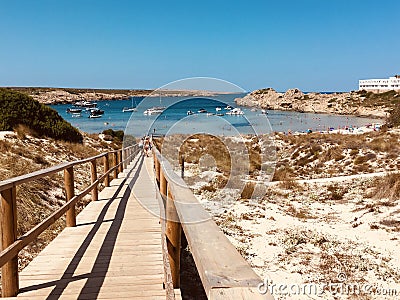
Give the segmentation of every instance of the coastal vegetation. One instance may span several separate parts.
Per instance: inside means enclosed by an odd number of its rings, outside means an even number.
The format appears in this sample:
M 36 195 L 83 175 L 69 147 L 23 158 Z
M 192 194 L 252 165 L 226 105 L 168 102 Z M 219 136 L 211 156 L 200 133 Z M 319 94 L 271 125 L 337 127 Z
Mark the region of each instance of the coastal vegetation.
M 400 126 L 400 103 L 397 103 L 392 110 L 391 109 L 390 115 L 388 119 L 387 124 L 390 127 L 396 127 Z
M 102 132 L 105 136 L 105 140 L 115 141 L 120 143 L 123 141 L 124 137 L 124 131 L 122 130 L 116 130 L 116 131 L 112 129 L 107 129 Z
M 399 210 L 400 204 L 400 166 L 399 153 L 400 129 L 388 128 L 384 130 L 360 134 L 323 134 L 317 133 L 293 135 L 275 134 L 277 152 L 276 170 L 271 184 L 267 188 L 262 197 L 254 198 L 253 193 L 259 180 L 258 172 L 249 175 L 241 191 L 235 194 L 230 188 L 224 190 L 228 181 L 231 158 L 228 151 L 230 143 L 236 142 L 236 138 L 195 135 L 188 138 L 176 138 L 169 150 L 164 140 L 167 152 L 180 150 L 180 155 L 185 157 L 185 180 L 201 203 L 205 206 L 225 234 L 261 277 L 266 277 L 274 269 L 274 281 L 291 282 L 337 282 L 340 273 L 350 281 L 371 284 L 388 284 L 394 288 L 400 288 L 400 271 L 398 267 L 398 260 L 394 254 L 398 249 L 398 234 L 400 230 Z M 204 167 L 204 158 L 211 162 L 212 169 Z M 247 139 L 250 149 L 259 141 Z M 159 139 L 157 145 L 162 146 Z
M 400 171 L 400 160 L 398 156 L 400 149 L 400 137 L 396 130 L 391 132 L 372 132 L 364 134 L 351 135 L 337 134 L 322 134 L 316 133 L 305 135 L 289 135 L 277 134 L 276 139 L 278 150 L 278 159 L 274 176 L 274 180 L 280 180 L 281 178 L 306 179 L 311 179 L 336 176 L 341 176 L 388 171 Z
M 0 181 L 10 178 L 26 174 L 66 162 L 87 158 L 104 152 L 113 150 L 116 146 L 114 142 L 106 142 L 94 134 L 83 134 L 83 143 L 73 143 L 51 138 L 38 138 L 27 134 L 23 137 L 16 133 L 7 133 L 0 137 Z M 18 222 L 17 235 L 19 236 L 27 232 L 42 221 L 53 212 L 65 203 L 65 194 L 63 176 L 62 172 L 23 184 L 17 186 L 17 206 Z M 19 270 L 27 265 L 65 226 L 65 217 L 63 217 L 42 234 L 33 242 L 19 253 Z M 76 191 L 81 191 L 90 185 L 90 164 L 84 164 L 74 168 L 75 186 Z M 87 196 L 78 203 L 77 209 L 78 213 L 92 200 Z M 104 167 L 100 159 L 97 165 L 98 172 L 100 175 Z M 101 184 L 99 190 L 105 187 Z
M 75 128 L 61 117 L 55 110 L 40 103 L 29 96 L 23 93 L 7 89 L 0 88 L 0 130 L 6 131 L 18 129 L 29 129 L 31 134 L 41 137 L 49 137 L 57 140 L 61 140 L 78 143 L 82 143 L 83 139 L 82 134 Z
M 149 94 L 152 90 L 142 90 L 120 89 L 100 89 L 78 88 L 61 88 L 41 87 L 14 87 L 6 89 L 18 91 L 28 94 L 39 95 L 42 93 L 50 92 L 65 91 L 71 94 L 80 95 L 78 94 L 90 93 L 113 94 L 133 94 L 131 95 L 140 94 Z
M 267 88 L 254 91 L 242 98 L 234 99 L 238 105 L 253 107 L 259 107 L 264 109 L 279 110 L 288 110 L 301 112 L 324 113 L 328 113 L 348 115 L 366 116 L 380 118 L 386 118 L 392 109 L 400 103 L 400 93 L 392 90 L 387 92 L 377 93 L 363 90 L 357 91 L 338 93 L 315 93 L 317 92 L 304 93 L 298 89 L 290 89 L 283 93 L 278 92 L 271 88 Z

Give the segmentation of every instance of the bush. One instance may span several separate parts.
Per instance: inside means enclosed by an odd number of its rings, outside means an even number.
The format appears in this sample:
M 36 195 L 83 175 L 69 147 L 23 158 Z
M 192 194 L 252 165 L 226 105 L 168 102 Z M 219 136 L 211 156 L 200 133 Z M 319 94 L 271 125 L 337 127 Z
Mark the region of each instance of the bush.
M 112 129 L 107 129 L 102 132 L 102 133 L 107 136 L 111 136 L 115 141 L 122 142 L 124 137 L 124 131 L 122 130 L 115 131 Z
M 55 110 L 40 103 L 38 101 L 27 95 L 19 92 L 3 88 L 0 88 L 0 130 L 12 130 L 23 127 L 27 127 L 39 136 L 51 137 L 55 139 L 78 143 L 82 143 L 83 137 L 80 132 L 69 123 L 64 120 Z
M 390 113 L 390 115 L 388 119 L 387 124 L 390 127 L 396 127 L 400 125 L 400 104 L 396 104 L 394 108 Z

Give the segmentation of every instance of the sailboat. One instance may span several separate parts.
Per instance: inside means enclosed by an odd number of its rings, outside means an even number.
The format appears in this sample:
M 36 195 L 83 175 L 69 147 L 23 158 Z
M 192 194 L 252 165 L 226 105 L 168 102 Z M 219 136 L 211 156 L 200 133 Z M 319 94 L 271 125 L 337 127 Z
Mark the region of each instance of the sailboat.
M 136 105 L 136 101 L 135 103 L 135 106 L 133 106 L 133 97 L 131 98 L 132 102 L 131 107 L 124 107 L 122 110 L 122 112 L 133 112 L 137 111 Z

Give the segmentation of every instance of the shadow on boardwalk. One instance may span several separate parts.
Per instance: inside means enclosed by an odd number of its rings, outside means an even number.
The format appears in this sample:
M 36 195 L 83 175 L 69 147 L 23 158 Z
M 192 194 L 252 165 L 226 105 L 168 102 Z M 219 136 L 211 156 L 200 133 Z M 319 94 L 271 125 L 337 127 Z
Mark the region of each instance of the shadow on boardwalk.
M 137 180 L 143 163 L 143 156 L 140 156 L 119 186 L 113 195 L 101 211 L 93 227 L 88 234 L 81 245 L 66 269 L 62 277 L 58 280 L 44 283 L 23 288 L 20 291 L 21 293 L 55 286 L 46 299 L 59 299 L 69 283 L 79 280 L 88 279 L 76 299 L 87 298 L 88 294 L 94 299 L 99 293 L 105 279 L 111 259 L 116 241 L 125 213 L 128 200 L 133 186 Z M 106 214 L 112 203 L 116 200 L 118 195 L 126 184 L 128 185 L 121 199 L 110 227 L 105 237 L 92 268 L 91 272 L 77 276 L 73 275 L 88 248 L 103 222 L 111 222 L 105 219 Z M 130 178 L 131 174 L 135 171 L 135 174 Z M 88 225 L 86 224 L 81 224 L 77 226 Z

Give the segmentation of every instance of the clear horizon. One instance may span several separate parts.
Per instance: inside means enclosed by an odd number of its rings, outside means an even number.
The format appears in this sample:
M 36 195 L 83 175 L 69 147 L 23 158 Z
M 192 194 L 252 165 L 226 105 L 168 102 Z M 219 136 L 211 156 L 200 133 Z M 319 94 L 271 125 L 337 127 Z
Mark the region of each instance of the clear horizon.
M 18 1 L 3 1 L 0 22 L 2 41 L 0 49 L 0 86 L 118 89 L 156 89 L 170 82 L 189 77 L 214 77 L 229 81 L 248 91 L 270 87 L 281 92 L 294 87 L 306 92 L 344 92 L 358 89 L 358 79 L 375 78 L 385 78 L 400 73 L 400 42 L 398 38 L 397 21 L 400 17 L 400 2 L 390 0 L 378 4 L 372 1 L 343 1 L 327 2 L 314 0 L 277 2 L 261 1 L 244 2 L 206 1 L 191 3 L 181 1 L 169 2 L 159 1 L 148 3 L 123 0 L 116 3 L 109 1 L 55 1 L 45 0 L 37 2 L 22 0 Z

